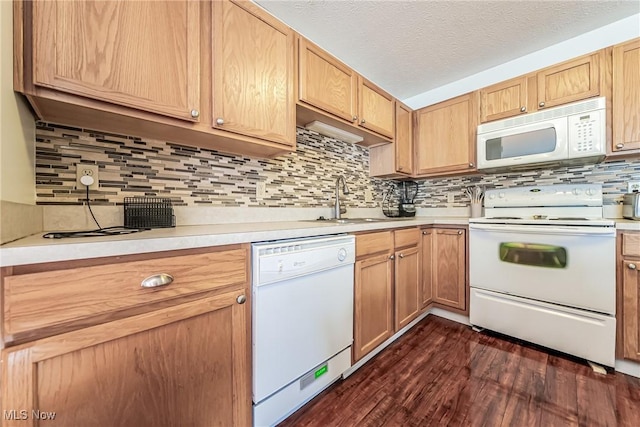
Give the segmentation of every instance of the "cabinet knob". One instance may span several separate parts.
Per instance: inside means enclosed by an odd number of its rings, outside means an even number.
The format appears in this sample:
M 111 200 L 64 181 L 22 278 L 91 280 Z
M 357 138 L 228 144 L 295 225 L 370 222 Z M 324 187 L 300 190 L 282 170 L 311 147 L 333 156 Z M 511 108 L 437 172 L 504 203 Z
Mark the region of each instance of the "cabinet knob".
M 637 266 L 636 268 L 636 264 L 630 263 L 629 265 L 628 263 L 628 268 L 632 270 L 636 270 Z
M 463 233 L 462 230 L 458 230 L 457 234 L 460 235 L 464 234 Z
M 216 120 L 216 124 L 220 126 L 224 124 L 224 119 L 222 118 L 217 118 Z
M 521 112 L 526 112 L 526 107 L 524 106 L 523 105 L 520 109 Z
M 624 145 L 623 143 L 618 143 L 617 145 L 616 143 L 616 148 L 621 149 L 625 146 Z
M 472 162 L 470 164 L 469 162 L 469 167 L 472 168 L 476 165 Z
M 545 106 L 545 102 L 543 101 L 539 103 L 539 107 L 542 108 Z
M 160 274 L 153 275 L 146 278 L 141 282 L 141 287 L 147 288 L 151 288 L 169 285 L 173 282 L 174 278 L 170 275 L 166 273 L 158 273 Z
M 356 116 L 355 114 L 352 119 L 352 121 L 357 122 L 358 118 L 357 114 Z
M 200 114 L 198 110 L 196 109 L 192 109 L 190 113 L 192 118 L 198 118 Z
M 365 119 L 361 119 L 360 123 L 363 124 L 367 123 L 366 122 Z
M 246 297 L 245 295 L 241 295 L 237 297 L 236 300 L 238 304 L 244 304 L 246 301 Z
M 395 258 L 395 256 L 394 255 L 390 255 L 389 258 L 390 260 L 394 260 Z
M 422 235 L 429 235 L 430 233 L 426 231 L 422 231 Z
M 400 253 L 399 256 L 400 258 L 404 258 L 404 254 L 402 253 Z

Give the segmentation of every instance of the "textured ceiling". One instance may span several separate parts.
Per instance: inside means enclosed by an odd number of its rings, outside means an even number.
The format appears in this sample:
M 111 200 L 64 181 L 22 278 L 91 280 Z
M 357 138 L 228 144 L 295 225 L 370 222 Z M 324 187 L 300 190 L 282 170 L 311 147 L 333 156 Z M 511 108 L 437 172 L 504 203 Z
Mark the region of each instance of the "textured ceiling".
M 593 1 L 589 0 L 571 1 L 524 0 L 518 1 L 394 0 L 253 0 L 294 29 L 320 46 L 399 99 L 405 99 L 469 76 L 635 14 L 640 13 L 640 1 Z

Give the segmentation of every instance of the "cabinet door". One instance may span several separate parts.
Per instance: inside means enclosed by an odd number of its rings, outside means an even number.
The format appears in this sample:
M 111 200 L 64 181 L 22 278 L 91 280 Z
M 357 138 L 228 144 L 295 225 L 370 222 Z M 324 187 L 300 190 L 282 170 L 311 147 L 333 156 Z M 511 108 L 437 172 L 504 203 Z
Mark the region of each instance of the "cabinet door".
M 394 98 L 360 76 L 358 78 L 358 104 L 359 116 L 358 121 L 359 125 L 369 130 L 392 139 L 395 133 L 395 109 Z
M 600 51 L 591 55 L 585 56 L 547 68 L 537 73 L 538 101 L 538 109 L 546 108 L 568 103 L 600 95 L 600 68 L 604 60 L 604 52 Z
M 419 313 L 421 307 L 420 298 L 421 273 L 420 268 L 420 254 L 417 245 L 401 250 L 395 252 L 395 330 L 398 331 L 415 319 Z
M 389 338 L 394 334 L 393 307 L 393 296 L 392 292 L 393 280 L 393 261 L 388 254 L 384 254 L 364 259 L 356 262 L 355 270 L 354 321 L 354 340 L 353 353 L 354 361 L 358 360 Z
M 421 251 L 422 251 L 421 274 L 421 280 L 422 284 L 421 289 L 421 307 L 424 308 L 432 302 L 432 297 L 433 293 L 432 289 L 433 277 L 433 254 L 434 256 L 433 247 L 433 230 L 422 230 Z
M 41 425 L 32 415 L 32 411 L 55 412 L 55 418 L 46 421 L 45 425 L 71 427 L 118 427 L 191 425 L 196 426 L 251 426 L 250 359 L 250 346 L 247 329 L 250 304 L 239 305 L 235 299 L 244 292 L 239 290 L 88 328 L 14 347 L 4 349 L 2 353 L 3 371 L 2 392 L 4 408 L 28 411 L 28 419 L 24 421 L 5 421 L 5 426 L 30 426 Z
M 623 307 L 623 356 L 626 358 L 640 361 L 640 261 L 636 261 L 624 260 L 622 264 L 623 271 L 622 275 Z
M 480 121 L 482 123 L 514 116 L 527 112 L 527 76 L 522 76 L 480 90 Z
M 413 171 L 413 131 L 412 110 L 398 102 L 396 102 L 396 130 L 395 147 L 396 169 L 397 172 L 405 174 L 411 174 Z
M 301 101 L 332 114 L 351 123 L 356 119 L 357 76 L 354 71 L 310 42 L 300 36 L 298 45 L 299 65 L 299 97 Z
M 383 177 L 400 177 L 412 175 L 413 171 L 413 159 L 414 155 L 413 144 L 413 111 L 408 107 L 396 100 L 395 112 L 396 110 L 395 139 L 393 144 L 382 144 L 369 148 L 370 160 L 370 176 L 374 177 L 378 176 Z
M 613 48 L 613 105 L 612 109 L 613 121 L 613 151 L 620 151 L 636 149 L 640 149 L 640 38 Z
M 466 234 L 465 230 L 453 229 L 435 229 L 433 273 L 434 279 L 433 300 L 438 303 L 462 310 L 466 310 Z
M 200 15 L 198 2 L 186 1 L 164 1 L 144 2 L 123 0 L 119 1 L 38 1 L 33 3 L 33 84 L 98 100 L 187 120 L 197 120 L 199 105 Z
M 471 171 L 475 169 L 476 121 L 473 94 L 467 94 L 417 111 L 417 131 L 416 138 L 417 164 L 417 175 L 432 175 Z
M 213 56 L 213 126 L 220 129 L 269 141 L 294 146 L 295 142 L 295 104 L 293 91 L 294 73 L 294 33 L 290 28 L 264 12 L 258 7 L 247 2 L 215 1 L 213 5 L 213 27 L 214 31 Z

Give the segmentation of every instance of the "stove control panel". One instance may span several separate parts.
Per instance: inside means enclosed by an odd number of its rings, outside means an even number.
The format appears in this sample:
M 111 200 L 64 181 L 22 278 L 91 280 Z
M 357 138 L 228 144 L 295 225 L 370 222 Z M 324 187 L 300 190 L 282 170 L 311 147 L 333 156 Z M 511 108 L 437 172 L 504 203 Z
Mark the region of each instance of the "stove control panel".
M 525 207 L 556 206 L 603 206 L 603 201 L 602 186 L 598 184 L 557 184 L 559 185 L 534 186 L 511 188 L 487 190 L 485 197 L 485 207 Z

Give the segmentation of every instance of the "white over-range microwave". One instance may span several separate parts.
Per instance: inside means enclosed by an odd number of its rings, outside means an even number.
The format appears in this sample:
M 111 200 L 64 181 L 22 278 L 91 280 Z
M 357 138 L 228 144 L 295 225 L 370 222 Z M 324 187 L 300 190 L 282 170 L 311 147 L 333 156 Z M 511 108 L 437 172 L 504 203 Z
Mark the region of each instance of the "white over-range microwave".
M 606 101 L 604 97 L 599 97 L 533 113 L 488 123 L 478 126 L 477 135 L 477 165 L 479 170 L 491 171 L 524 169 L 545 164 L 556 165 L 595 163 L 602 161 L 606 153 Z

